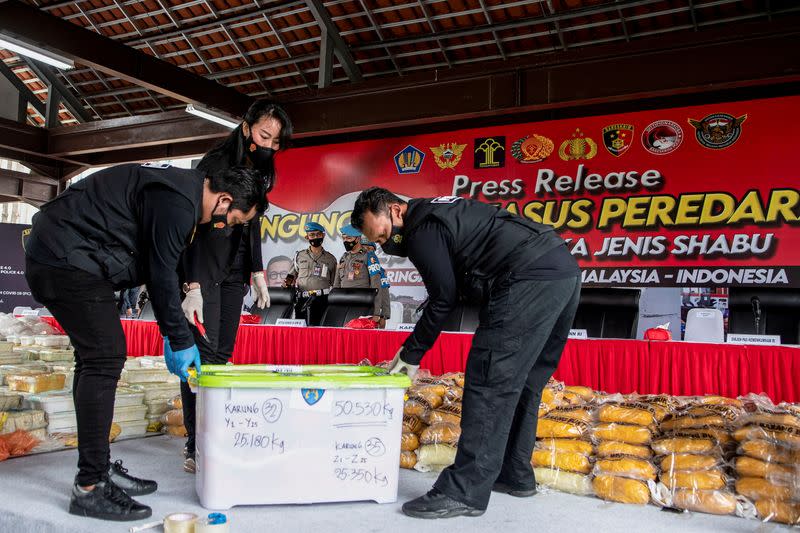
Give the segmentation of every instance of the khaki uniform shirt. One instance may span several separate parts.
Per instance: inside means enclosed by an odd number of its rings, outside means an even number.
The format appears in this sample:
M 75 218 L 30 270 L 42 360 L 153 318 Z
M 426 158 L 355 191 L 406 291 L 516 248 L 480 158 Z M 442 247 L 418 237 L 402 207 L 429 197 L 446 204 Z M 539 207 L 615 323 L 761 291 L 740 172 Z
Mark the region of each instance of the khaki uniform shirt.
M 296 277 L 296 286 L 302 291 L 307 291 L 329 289 L 332 287 L 336 273 L 337 262 L 334 256 L 323 249 L 321 255 L 315 256 L 308 248 L 297 252 L 292 269 L 288 274 Z
M 362 248 L 359 252 L 345 252 L 339 262 L 333 288 L 374 288 L 378 289 L 374 303 L 373 315 L 385 318 L 390 318 L 389 290 L 381 287 L 381 280 L 379 275 L 370 276 L 367 261 L 367 252 Z

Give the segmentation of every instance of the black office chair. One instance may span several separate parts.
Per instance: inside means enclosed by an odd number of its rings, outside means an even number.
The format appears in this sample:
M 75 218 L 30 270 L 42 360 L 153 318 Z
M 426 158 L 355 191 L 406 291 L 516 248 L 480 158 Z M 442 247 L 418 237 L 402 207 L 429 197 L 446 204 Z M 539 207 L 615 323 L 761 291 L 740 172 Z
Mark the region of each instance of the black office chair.
M 784 288 L 730 288 L 728 301 L 729 317 L 729 332 L 743 334 L 779 335 L 783 344 L 800 344 L 800 290 Z
M 637 289 L 593 288 L 582 288 L 579 306 L 572 327 L 576 329 L 586 329 L 589 337 L 600 338 L 609 338 L 632 339 L 636 338 L 639 312 L 639 302 L 641 291 Z
M 291 318 L 292 315 L 296 292 L 294 288 L 283 288 L 269 287 L 268 291 L 270 299 L 270 307 L 262 309 L 258 308 L 255 302 L 249 310 L 251 314 L 260 316 L 259 324 L 265 324 L 272 325 L 276 324 L 279 319 Z
M 329 295 L 326 309 L 322 317 L 321 326 L 334 327 L 342 327 L 351 320 L 363 316 L 371 316 L 373 311 L 375 298 L 377 293 L 377 289 L 367 288 L 336 288 L 331 290 Z
M 464 304 L 463 303 L 456 306 L 452 313 L 448 316 L 443 325 L 442 331 L 453 332 L 470 332 L 474 333 L 478 327 L 479 321 L 480 305 Z

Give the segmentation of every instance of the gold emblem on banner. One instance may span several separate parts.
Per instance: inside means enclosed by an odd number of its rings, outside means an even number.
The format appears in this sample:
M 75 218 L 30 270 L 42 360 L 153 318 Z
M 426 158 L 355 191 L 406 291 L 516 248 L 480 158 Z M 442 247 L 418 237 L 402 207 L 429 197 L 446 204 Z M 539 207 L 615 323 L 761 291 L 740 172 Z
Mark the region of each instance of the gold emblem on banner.
M 449 143 L 445 143 L 438 146 L 429 148 L 434 155 L 435 162 L 441 169 L 454 169 L 461 160 L 466 144 Z
M 540 162 L 544 160 L 551 155 L 554 150 L 554 144 L 552 140 L 542 135 L 534 134 L 525 137 L 515 142 L 512 146 L 512 155 L 519 163 L 528 164 Z
M 584 136 L 580 129 L 576 128 L 575 133 L 573 133 L 571 138 L 562 142 L 559 149 L 559 155 L 562 160 L 567 161 L 583 159 L 593 159 L 597 154 L 597 145 L 593 139 Z

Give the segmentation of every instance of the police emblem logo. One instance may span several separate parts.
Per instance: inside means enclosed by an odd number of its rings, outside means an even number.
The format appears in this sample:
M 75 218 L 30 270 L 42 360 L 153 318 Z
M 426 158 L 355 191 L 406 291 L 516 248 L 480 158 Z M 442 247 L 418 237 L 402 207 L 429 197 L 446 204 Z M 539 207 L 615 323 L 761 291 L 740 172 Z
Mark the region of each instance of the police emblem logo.
M 716 113 L 707 116 L 699 121 L 689 118 L 688 121 L 695 129 L 696 140 L 704 147 L 712 149 L 723 149 L 728 147 L 735 143 L 741 135 L 742 129 L 742 123 L 747 119 L 748 115 L 746 114 L 736 118 L 731 115 L 723 113 Z
M 430 149 L 434 156 L 434 160 L 441 170 L 449 169 L 454 169 L 462 159 L 463 152 L 467 145 L 466 144 L 446 143 L 445 144 L 441 144 L 437 147 L 431 147 Z
M 308 405 L 312 406 L 319 402 L 322 398 L 325 392 L 325 389 L 301 389 L 301 393 L 303 398 Z
M 606 127 L 602 130 L 604 146 L 611 155 L 618 157 L 622 155 L 629 150 L 632 145 L 634 137 L 634 126 L 629 124 L 614 124 Z
M 474 168 L 478 169 L 495 168 L 499 168 L 504 167 L 505 161 L 505 136 L 498 136 L 486 138 L 477 138 L 474 142 Z
M 513 144 L 511 150 L 512 155 L 519 163 L 530 164 L 543 161 L 553 153 L 554 149 L 554 145 L 553 141 L 546 137 L 538 134 L 534 134 L 521 138 Z
M 675 122 L 668 120 L 657 120 L 646 127 L 642 134 L 642 143 L 645 149 L 649 152 L 656 155 L 664 155 L 673 152 L 679 148 L 683 141 L 683 132 L 681 127 Z
M 559 148 L 559 156 L 562 160 L 567 161 L 584 159 L 588 160 L 594 158 L 597 154 L 597 144 L 593 139 L 586 137 L 580 129 L 576 128 L 570 139 L 563 140 Z
M 398 244 L 402 243 L 403 238 L 402 235 L 398 234 L 397 234 L 393 236 L 392 239 L 394 243 Z
M 411 145 L 407 145 L 404 149 L 394 156 L 394 160 L 397 171 L 400 174 L 414 174 L 419 173 L 425 157 L 425 154 L 417 148 Z

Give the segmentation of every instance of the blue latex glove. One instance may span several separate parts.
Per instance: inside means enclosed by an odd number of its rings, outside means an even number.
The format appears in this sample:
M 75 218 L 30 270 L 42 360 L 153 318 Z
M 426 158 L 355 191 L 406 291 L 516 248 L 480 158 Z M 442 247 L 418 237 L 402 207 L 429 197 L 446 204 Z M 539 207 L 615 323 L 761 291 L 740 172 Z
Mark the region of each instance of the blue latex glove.
M 178 375 L 182 381 L 186 382 L 188 378 L 188 369 L 193 363 L 199 375 L 201 366 L 199 349 L 194 345 L 184 350 L 174 351 L 168 345 L 168 340 L 165 344 L 165 358 L 168 369 L 171 373 Z
M 174 356 L 169 341 L 168 337 L 163 337 L 164 343 L 163 350 L 166 364 L 168 369 L 171 374 L 177 374 L 172 364 Z

